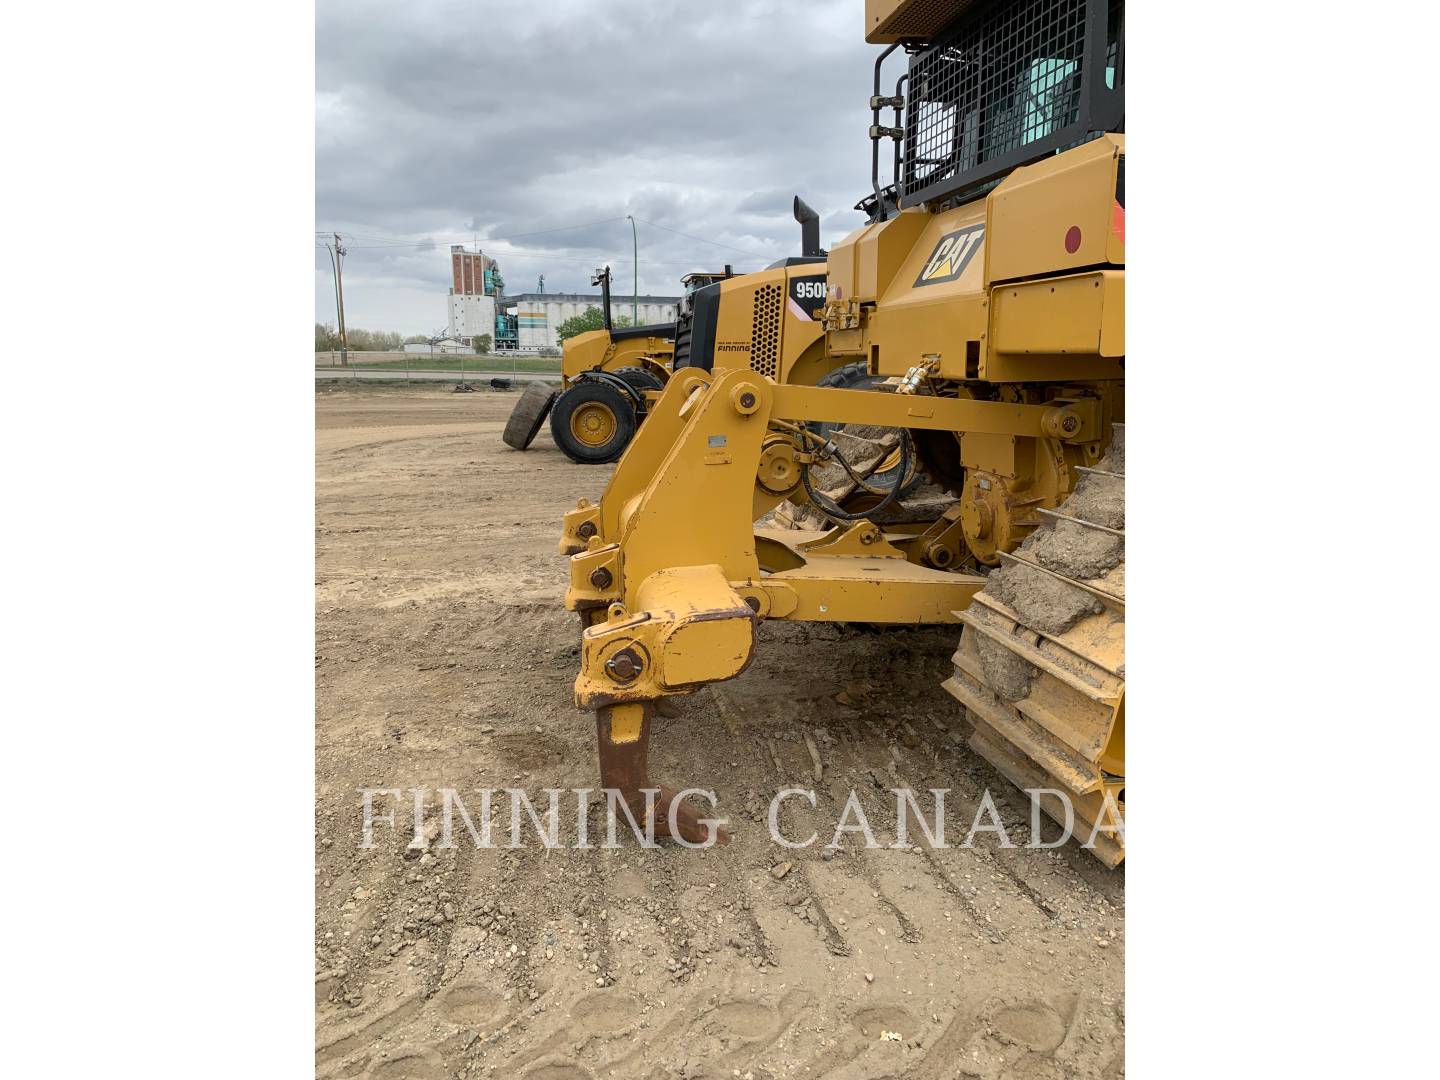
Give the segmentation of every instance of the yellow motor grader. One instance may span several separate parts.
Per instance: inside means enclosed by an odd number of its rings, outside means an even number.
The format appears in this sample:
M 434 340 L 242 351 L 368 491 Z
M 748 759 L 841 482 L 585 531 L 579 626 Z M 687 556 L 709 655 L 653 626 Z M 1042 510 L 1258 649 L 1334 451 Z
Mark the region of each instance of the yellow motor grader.
M 675 354 L 675 325 L 667 323 L 624 327 L 613 326 L 610 297 L 611 270 L 607 265 L 591 278 L 602 287 L 603 329 L 580 333 L 563 342 L 560 390 L 538 382 L 527 389 L 513 410 L 501 439 L 515 450 L 527 450 L 548 415 L 556 444 L 576 463 L 603 463 L 618 460 L 645 415 L 648 393 L 664 388 Z
M 583 502 L 565 518 L 561 550 L 571 556 L 566 604 L 586 621 L 575 702 L 596 711 L 602 783 L 641 808 L 654 703 L 740 674 L 752 660 L 759 619 L 957 624 L 960 636 L 949 688 L 975 725 L 970 745 L 1019 787 L 1051 791 L 1039 800 L 1058 819 L 1068 801 L 1086 844 L 1110 866 L 1124 858 L 1124 13 L 1122 0 L 866 0 L 866 38 L 887 46 L 877 59 L 871 108 L 872 190 L 859 206 L 870 220 L 828 253 L 819 321 L 822 366 L 856 362 L 893 383 L 891 394 L 785 382 L 756 360 L 770 349 L 760 303 L 750 326 L 710 325 L 697 309 L 686 367 L 677 367 L 596 506 Z M 951 497 L 933 520 L 895 529 L 874 520 L 898 498 L 912 460 Z M 891 431 L 901 463 L 887 482 L 853 462 L 819 422 Z M 820 534 L 757 528 L 755 522 L 786 501 L 816 506 L 833 525 Z M 706 833 L 690 808 L 663 787 L 652 809 L 659 832 L 698 842 Z M 849 509 L 813 481 L 817 470 L 838 465 L 874 497 L 868 510 Z M 907 56 L 906 70 L 887 94 L 881 69 L 896 49 Z M 881 143 L 893 142 L 893 183 L 881 187 Z
M 802 227 L 802 255 L 781 260 L 758 272 L 736 276 L 727 265 L 721 273 L 694 272 L 681 279 L 685 290 L 675 323 L 621 328 L 612 325 L 610 314 L 610 267 L 597 270 L 591 283 L 600 286 L 604 328 L 576 335 L 564 342 L 561 390 L 538 384 L 527 390 L 513 411 L 501 438 L 514 449 L 527 450 L 548 415 L 554 443 L 573 461 L 584 464 L 614 463 L 624 452 L 674 370 L 689 367 L 749 367 L 776 380 L 818 383 L 833 375 L 832 383 L 849 385 L 869 380 L 858 371 L 834 372 L 846 363 L 831 356 L 824 347 L 820 320 L 825 296 L 824 252 L 819 245 L 819 216 L 797 196 L 793 213 Z M 702 346 L 692 353 L 691 342 L 698 329 Z

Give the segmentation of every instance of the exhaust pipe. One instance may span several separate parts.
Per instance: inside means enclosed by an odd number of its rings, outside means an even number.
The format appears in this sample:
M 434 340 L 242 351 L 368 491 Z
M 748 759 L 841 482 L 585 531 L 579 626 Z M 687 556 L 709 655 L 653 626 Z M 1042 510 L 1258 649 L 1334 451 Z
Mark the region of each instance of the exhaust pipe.
M 611 294 L 610 288 L 611 278 L 611 268 L 607 265 L 602 269 L 596 269 L 591 280 L 591 286 L 600 285 L 602 289 L 603 319 L 603 325 L 607 333 L 612 331 Z
M 793 212 L 795 220 L 801 225 L 802 239 L 802 256 L 820 256 L 826 253 L 820 248 L 819 215 L 797 195 L 794 199 Z

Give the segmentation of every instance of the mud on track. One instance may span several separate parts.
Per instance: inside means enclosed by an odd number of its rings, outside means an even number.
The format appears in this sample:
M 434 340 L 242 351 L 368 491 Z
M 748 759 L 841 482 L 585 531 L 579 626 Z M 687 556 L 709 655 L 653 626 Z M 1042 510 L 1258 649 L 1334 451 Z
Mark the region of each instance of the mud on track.
M 630 845 L 619 851 L 475 850 L 457 821 L 458 850 L 406 856 L 409 816 L 376 830 L 376 848 L 361 852 L 358 788 L 519 788 L 582 787 L 594 784 L 593 718 L 571 705 L 579 626 L 562 606 L 566 566 L 555 550 L 560 518 L 579 496 L 597 497 L 610 470 L 569 464 L 544 431 L 525 455 L 504 448 L 499 433 L 518 394 L 317 390 L 317 600 L 316 1067 L 319 1077 L 694 1078 L 1079 1077 L 1123 1075 L 1123 880 L 1071 845 L 1057 851 L 1001 850 L 988 835 L 969 850 L 869 850 L 852 834 L 840 852 L 824 853 L 850 789 L 857 790 L 881 844 L 894 840 L 893 786 L 948 788 L 947 838 L 958 844 L 970 826 L 981 791 L 990 788 L 1017 843 L 1028 840 L 1028 802 L 964 745 L 968 727 L 944 690 L 959 627 L 877 633 L 833 626 L 763 625 L 756 663 L 739 679 L 683 700 L 678 718 L 657 720 L 651 772 L 668 782 L 713 787 L 736 842 L 707 852 Z M 806 851 L 780 852 L 765 834 L 769 798 L 787 785 L 816 788 L 817 808 L 792 799 L 780 820 L 790 837 L 821 836 Z M 806 733 L 823 759 L 817 784 Z

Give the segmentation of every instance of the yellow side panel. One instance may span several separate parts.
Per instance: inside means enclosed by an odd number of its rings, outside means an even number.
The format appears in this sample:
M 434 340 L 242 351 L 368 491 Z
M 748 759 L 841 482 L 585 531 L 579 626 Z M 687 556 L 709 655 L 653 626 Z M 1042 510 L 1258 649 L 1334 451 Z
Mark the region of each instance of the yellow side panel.
M 1114 357 L 1124 356 L 1124 271 L 1104 271 L 998 287 L 993 290 L 991 345 L 995 354 L 1069 354 Z
M 823 336 L 823 326 L 816 316 L 822 312 L 826 295 L 827 263 L 816 263 L 789 267 L 784 270 L 784 295 L 781 300 L 779 365 L 773 370 L 765 370 L 765 364 L 755 362 L 755 369 L 779 381 L 790 381 L 796 377 L 797 367 L 801 360 L 812 361 L 823 357 L 823 346 L 816 346 Z M 817 372 L 812 375 L 803 375 L 803 382 L 818 379 L 823 372 Z M 759 348 L 752 348 L 752 357 L 760 358 Z M 802 368 L 814 365 L 807 363 Z
M 858 283 L 857 250 L 862 239 L 883 225 L 867 225 L 850 234 L 829 250 L 827 257 L 827 270 L 829 297 L 837 299 L 849 299 L 856 296 Z
M 602 330 L 584 332 L 565 341 L 563 345 L 562 373 L 567 386 L 572 379 L 583 371 L 591 369 L 600 363 L 611 343 L 609 332 Z
M 985 229 L 985 204 L 981 200 L 937 215 L 902 215 L 885 224 L 909 241 L 908 249 L 869 319 L 869 340 L 878 350 L 878 374 L 899 375 L 927 356 L 939 356 L 944 377 L 964 377 L 967 342 L 984 340 L 987 320 L 983 269 L 988 241 Z M 925 226 L 916 233 L 913 226 L 919 222 Z
M 1115 194 L 1119 159 L 1124 152 L 1124 135 L 1106 135 L 1039 163 L 1015 170 L 988 198 L 987 283 L 1012 280 L 1123 260 L 1123 232 L 1117 242 L 1113 231 L 1123 228 L 1123 215 L 1117 220 Z
M 778 316 L 781 290 L 778 283 L 782 276 L 772 270 L 733 278 L 721 283 L 721 298 L 716 320 L 715 351 L 713 362 L 716 370 L 752 367 L 754 347 L 758 329 L 757 308 L 763 301 L 766 314 Z M 768 338 L 770 349 L 778 343 L 778 323 L 775 330 Z
M 864 300 L 874 300 L 891 285 L 897 273 L 914 248 L 917 239 L 925 229 L 930 217 L 923 209 L 916 208 L 901 213 L 897 217 L 867 230 L 855 244 L 858 278 L 852 295 Z

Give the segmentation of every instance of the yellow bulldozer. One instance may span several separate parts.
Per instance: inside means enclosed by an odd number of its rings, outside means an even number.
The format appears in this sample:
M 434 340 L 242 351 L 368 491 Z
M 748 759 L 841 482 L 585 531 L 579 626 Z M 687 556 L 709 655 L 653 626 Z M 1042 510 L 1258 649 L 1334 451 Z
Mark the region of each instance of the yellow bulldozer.
M 945 684 L 973 723 L 970 746 L 1059 820 L 1069 809 L 1085 846 L 1112 867 L 1124 857 L 1124 0 L 866 0 L 866 40 L 878 46 L 870 120 L 872 190 L 858 206 L 870 219 L 801 274 L 749 285 L 742 277 L 699 290 L 689 345 L 596 505 L 584 501 L 565 518 L 560 550 L 570 556 L 566 605 L 585 622 L 575 702 L 597 713 L 601 782 L 644 808 L 648 744 L 657 701 L 739 675 L 751 661 L 760 619 L 958 625 L 953 675 Z M 771 366 L 775 323 L 792 300 L 817 308 L 815 342 L 798 362 L 827 370 L 858 362 L 892 392 L 815 385 Z M 899 498 L 912 465 L 949 493 L 933 519 L 894 528 L 878 520 Z M 650 809 L 659 831 L 697 842 L 706 836 L 694 811 L 663 787 Z M 836 424 L 892 433 L 885 449 L 900 467 L 860 462 L 830 434 Z M 813 533 L 755 525 L 783 503 L 814 506 L 829 526 Z M 868 508 L 847 506 L 814 480 L 820 470 L 840 468 L 870 499 Z M 726 295 L 755 289 L 749 323 L 724 319 Z M 900 49 L 908 62 L 893 88 L 882 84 L 885 61 Z M 823 295 L 795 294 L 792 281 L 821 278 Z M 890 142 L 893 181 L 881 186 L 882 144 Z

